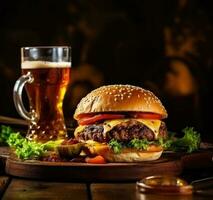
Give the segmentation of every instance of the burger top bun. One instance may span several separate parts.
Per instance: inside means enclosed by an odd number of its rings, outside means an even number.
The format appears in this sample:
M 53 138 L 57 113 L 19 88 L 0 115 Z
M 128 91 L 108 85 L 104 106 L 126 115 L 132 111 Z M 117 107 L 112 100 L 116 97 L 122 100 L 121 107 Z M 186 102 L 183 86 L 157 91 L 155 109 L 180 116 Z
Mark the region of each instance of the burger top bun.
M 108 112 L 148 112 L 155 113 L 161 115 L 162 119 L 167 117 L 167 112 L 161 102 L 151 91 L 143 89 L 144 88 L 128 85 L 109 85 L 107 86 L 103 86 L 92 91 L 85 97 L 80 101 L 74 114 L 74 118 L 77 120 L 79 119 L 81 114 L 97 113 Z

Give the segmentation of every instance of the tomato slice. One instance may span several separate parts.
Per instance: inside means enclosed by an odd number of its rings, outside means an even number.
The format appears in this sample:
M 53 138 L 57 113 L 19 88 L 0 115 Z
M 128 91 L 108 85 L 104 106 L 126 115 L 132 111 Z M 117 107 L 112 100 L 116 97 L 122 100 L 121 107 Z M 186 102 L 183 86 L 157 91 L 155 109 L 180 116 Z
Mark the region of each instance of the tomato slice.
M 141 119 L 162 119 L 162 116 L 159 114 L 153 113 L 133 112 L 132 113 L 116 114 L 111 114 L 107 113 L 103 114 L 82 114 L 79 119 L 78 122 L 80 125 L 86 125 L 93 124 L 100 121 L 114 119 L 132 118 Z
M 93 164 L 105 164 L 106 162 L 106 161 L 103 156 L 97 155 L 99 156 L 92 157 L 94 158 L 86 157 L 85 161 L 88 163 Z
M 98 121 L 110 119 L 121 119 L 125 118 L 125 115 L 119 114 L 98 114 L 90 117 L 89 116 L 87 117 L 83 117 L 78 121 L 80 125 L 85 125 L 92 124 Z
M 132 114 L 133 118 L 150 119 L 161 119 L 162 118 L 160 114 L 152 113 L 145 113 L 140 112 Z

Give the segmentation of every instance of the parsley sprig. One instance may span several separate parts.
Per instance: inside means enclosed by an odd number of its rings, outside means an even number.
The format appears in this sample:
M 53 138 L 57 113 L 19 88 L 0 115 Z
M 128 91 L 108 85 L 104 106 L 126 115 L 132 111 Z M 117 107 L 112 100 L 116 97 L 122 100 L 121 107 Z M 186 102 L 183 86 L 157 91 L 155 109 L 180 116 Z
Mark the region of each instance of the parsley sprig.
M 184 134 L 185 135 L 181 138 L 176 138 L 170 141 L 169 140 L 164 144 L 168 145 L 167 148 L 168 150 L 177 151 L 185 151 L 189 153 L 190 153 L 199 149 L 200 144 L 201 140 L 200 135 L 197 131 L 195 131 L 193 127 L 187 127 L 182 130 L 182 131 Z M 169 146 L 168 144 L 169 141 Z

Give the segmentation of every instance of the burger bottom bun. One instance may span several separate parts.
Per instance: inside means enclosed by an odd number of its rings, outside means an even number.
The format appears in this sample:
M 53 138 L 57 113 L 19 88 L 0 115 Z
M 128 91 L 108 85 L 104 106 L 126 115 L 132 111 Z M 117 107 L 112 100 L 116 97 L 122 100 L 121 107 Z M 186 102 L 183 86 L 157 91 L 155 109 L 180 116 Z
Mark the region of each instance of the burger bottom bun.
M 104 155 L 105 159 L 110 162 L 137 162 L 148 161 L 157 160 L 161 156 L 163 151 L 146 151 L 135 151 L 137 150 L 128 152 L 127 151 L 116 154 L 111 151 Z

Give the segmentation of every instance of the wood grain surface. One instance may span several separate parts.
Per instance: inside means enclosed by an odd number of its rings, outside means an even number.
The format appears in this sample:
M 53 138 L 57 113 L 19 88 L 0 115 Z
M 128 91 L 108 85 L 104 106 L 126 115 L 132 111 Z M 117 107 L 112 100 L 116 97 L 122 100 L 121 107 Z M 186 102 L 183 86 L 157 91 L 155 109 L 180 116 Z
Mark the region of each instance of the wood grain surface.
M 38 179 L 47 180 L 75 181 L 85 181 L 89 182 L 98 181 L 135 181 L 140 179 L 146 176 L 152 175 L 163 174 L 178 175 L 182 172 L 182 168 L 181 161 L 175 158 L 166 158 L 168 157 L 154 161 L 138 163 L 119 163 L 95 164 L 80 163 L 68 162 L 55 162 L 33 161 L 22 161 L 14 159 L 8 158 L 6 165 L 6 172 L 11 175 L 19 177 Z
M 3 194 L 7 187 L 10 181 L 10 178 L 7 176 L 0 176 L 0 200 L 2 198 Z
M 71 199 L 82 200 L 86 200 L 87 198 L 87 189 L 86 184 L 75 183 L 71 183 L 49 182 L 45 182 L 28 180 L 18 179 L 13 179 L 10 184 L 5 193 L 3 197 L 4 200 L 9 199 L 18 199 L 16 200 L 22 199 L 20 200 L 27 199 L 55 199 L 66 200 Z
M 5 167 L 6 161 L 9 156 L 9 147 L 0 147 L 0 175 L 5 174 Z
M 8 146 L 1 146 L 0 149 L 0 156 L 1 158 L 5 158 L 9 157 L 10 149 Z
M 199 194 L 189 195 L 168 195 L 160 194 L 162 195 L 156 194 L 145 194 L 138 191 L 135 183 L 112 183 L 106 184 L 94 183 L 96 184 L 91 184 L 90 188 L 91 192 L 91 199 L 94 200 L 108 200 L 108 199 L 112 200 L 116 200 L 120 199 L 125 200 L 171 200 L 208 200 L 213 199 L 213 189 L 209 189 L 206 191 L 200 191 Z
M 117 199 L 128 200 L 164 200 L 207 200 L 212 199 L 212 195 L 213 189 L 208 189 L 207 193 L 205 192 L 200 192 L 200 195 L 196 194 L 191 196 L 171 195 L 145 194 L 138 191 L 135 183 L 120 183 L 122 182 L 114 183 L 94 183 L 89 186 L 85 183 L 71 183 L 55 182 L 51 182 L 31 180 L 17 179 L 13 178 L 1 199 L 5 200 L 18 199 L 62 199 L 90 200 L 119 200 Z M 1 177 L 0 181 L 2 180 L 7 181 L 7 179 Z
M 127 183 L 123 184 L 119 183 L 113 184 L 91 184 L 90 188 L 91 192 L 92 199 L 95 200 L 109 200 L 107 199 L 113 200 L 124 199 L 133 200 L 137 199 L 136 184 L 134 183 Z

